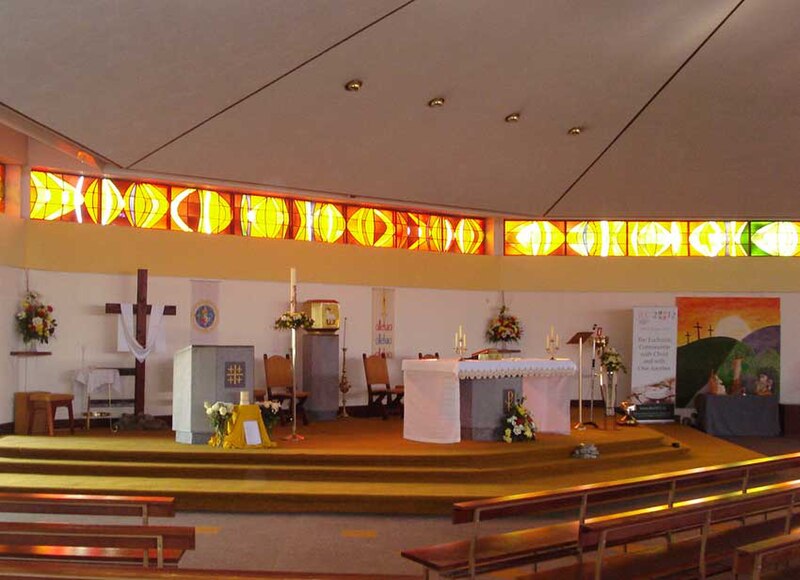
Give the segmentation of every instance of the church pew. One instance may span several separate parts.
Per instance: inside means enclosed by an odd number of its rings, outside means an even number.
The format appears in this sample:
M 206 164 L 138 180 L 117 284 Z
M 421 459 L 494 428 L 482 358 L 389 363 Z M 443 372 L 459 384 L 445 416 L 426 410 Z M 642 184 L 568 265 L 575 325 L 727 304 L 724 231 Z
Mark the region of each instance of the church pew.
M 143 525 L 148 525 L 150 517 L 175 517 L 175 499 L 171 497 L 147 496 L 125 496 L 78 494 L 26 493 L 0 492 L 0 513 L 26 513 L 113 516 L 128 516 L 141 517 Z
M 671 507 L 681 493 L 696 493 L 711 486 L 734 482 L 742 492 L 747 492 L 756 477 L 767 476 L 774 478 L 781 471 L 800 468 L 800 452 L 769 458 L 762 458 L 729 464 L 692 469 L 603 483 L 456 503 L 453 507 L 452 520 L 454 524 L 473 523 L 471 539 L 401 551 L 401 555 L 424 566 L 426 578 L 431 570 L 443 577 L 461 577 L 510 568 L 562 556 L 579 554 L 578 531 L 592 506 L 642 498 L 656 494 L 666 495 L 666 505 Z M 484 536 L 480 536 L 480 523 L 485 520 L 553 513 L 567 509 L 576 509 L 578 513 L 575 521 Z
M 733 569 L 734 577 L 738 578 L 743 576 L 755 580 L 759 580 L 764 577 L 776 574 L 786 577 L 792 577 L 787 575 L 787 570 L 791 565 L 796 571 L 800 557 L 800 532 L 787 535 L 777 536 L 738 547 L 735 554 Z M 792 576 L 800 578 L 800 572 Z
M 151 565 L 154 560 L 159 569 L 165 564 L 176 565 L 185 551 L 195 548 L 195 528 L 183 526 L 112 525 L 12 522 L 0 522 L 0 559 L 31 560 L 43 559 L 54 560 Z
M 733 566 L 734 552 L 740 547 L 750 543 L 787 534 L 795 530 L 800 520 L 794 510 L 800 501 L 800 480 L 763 487 L 748 494 L 733 493 L 682 502 L 671 509 L 664 506 L 658 509 L 646 508 L 587 520 L 581 527 L 579 542 L 584 553 L 595 551 L 594 560 L 558 567 L 540 572 L 518 576 L 516 580 L 551 580 L 617 578 L 698 577 L 730 571 Z M 606 549 L 612 546 L 626 546 L 659 537 L 665 537 L 669 540 L 665 547 L 657 549 L 649 548 L 636 552 L 606 556 Z M 711 527 L 777 512 L 778 517 L 743 524 L 739 527 L 718 529 Z M 679 541 L 672 541 L 676 534 L 687 530 L 700 531 L 698 535 Z
M 226 570 L 204 569 L 179 569 L 132 568 L 116 566 L 69 564 L 55 564 L 47 562 L 8 562 L 0 561 L 0 578 L 13 578 L 65 580 L 99 580 L 103 579 L 136 580 L 156 579 L 163 578 L 173 580 L 195 580 L 224 578 L 226 580 L 274 579 L 299 580 L 417 580 L 418 576 L 384 574 L 372 574 L 313 573 L 297 572 Z

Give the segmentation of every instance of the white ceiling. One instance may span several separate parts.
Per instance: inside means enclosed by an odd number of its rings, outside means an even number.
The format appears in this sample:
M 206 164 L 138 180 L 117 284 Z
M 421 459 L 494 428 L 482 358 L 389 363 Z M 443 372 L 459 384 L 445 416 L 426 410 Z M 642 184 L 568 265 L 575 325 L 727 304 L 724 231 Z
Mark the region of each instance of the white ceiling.
M 4 0 L 0 5 L 0 99 L 6 115 L 16 113 L 104 159 L 107 172 L 125 170 L 199 182 L 221 181 L 242 187 L 319 192 L 385 202 L 455 208 L 470 212 L 540 217 L 699 218 L 800 218 L 794 196 L 800 184 L 800 2 L 794 0 L 172 0 Z M 358 93 L 344 91 L 343 84 L 356 77 L 365 83 Z M 432 110 L 426 103 L 435 96 L 445 96 L 445 106 Z M 512 111 L 522 113 L 519 123 L 503 122 Z M 566 134 L 575 125 L 585 127 L 580 137 Z

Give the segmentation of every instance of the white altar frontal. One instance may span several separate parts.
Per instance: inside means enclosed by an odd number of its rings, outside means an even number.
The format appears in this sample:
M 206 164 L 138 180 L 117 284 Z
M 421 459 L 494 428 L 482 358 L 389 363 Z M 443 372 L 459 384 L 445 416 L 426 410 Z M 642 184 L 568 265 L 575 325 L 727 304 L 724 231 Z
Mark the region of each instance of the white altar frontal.
M 504 359 L 500 360 L 408 359 L 402 363 L 405 390 L 404 401 L 404 438 L 420 442 L 455 443 L 465 439 L 500 440 L 499 430 L 504 413 L 505 396 L 509 390 L 526 398 L 526 406 L 533 415 L 539 432 L 570 434 L 570 379 L 577 371 L 574 361 L 566 359 Z

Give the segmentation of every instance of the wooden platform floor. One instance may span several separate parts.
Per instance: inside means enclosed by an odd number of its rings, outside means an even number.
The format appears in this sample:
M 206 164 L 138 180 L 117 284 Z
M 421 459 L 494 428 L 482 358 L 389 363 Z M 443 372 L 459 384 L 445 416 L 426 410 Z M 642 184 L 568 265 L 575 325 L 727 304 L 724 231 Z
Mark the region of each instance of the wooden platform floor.
M 754 452 L 680 425 L 572 431 L 571 435 L 541 435 L 534 443 L 472 442 L 444 445 L 411 442 L 402 439 L 402 419 L 351 419 L 317 423 L 299 430 L 307 438 L 300 442 L 281 441 L 289 428 L 277 429 L 278 448 L 266 450 L 226 450 L 175 443 L 172 431 L 115 433 L 100 428 L 70 436 L 66 430 L 54 436 L 7 436 L 0 438 L 0 490 L 100 492 L 105 493 L 147 493 L 177 496 L 179 509 L 252 512 L 323 512 L 434 514 L 448 513 L 453 501 L 568 486 L 741 460 L 760 456 Z M 570 459 L 570 451 L 581 442 L 596 444 L 602 453 L 598 460 Z

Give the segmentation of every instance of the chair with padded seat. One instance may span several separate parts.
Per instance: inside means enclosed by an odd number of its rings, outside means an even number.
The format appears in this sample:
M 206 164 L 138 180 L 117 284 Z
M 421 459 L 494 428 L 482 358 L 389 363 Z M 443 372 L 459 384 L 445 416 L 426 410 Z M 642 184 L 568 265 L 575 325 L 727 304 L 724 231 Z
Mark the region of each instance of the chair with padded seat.
M 265 395 L 268 400 L 278 401 L 281 405 L 280 420 L 282 425 L 286 423 L 287 417 L 291 417 L 292 390 L 294 381 L 292 364 L 289 355 L 284 356 L 263 354 L 264 359 L 266 390 Z M 304 407 L 310 393 L 297 389 L 296 394 L 297 417 L 302 420 L 303 424 L 308 426 L 309 422 Z M 288 402 L 288 407 L 284 408 L 284 402 Z M 256 399 L 257 398 L 260 393 L 256 392 Z
M 380 414 L 383 419 L 387 419 L 389 413 L 395 411 L 402 414 L 402 401 L 404 393 L 404 385 L 391 386 L 385 353 L 370 355 L 364 353 L 362 356 L 368 393 L 368 409 L 371 415 L 376 412 Z
M 74 395 L 44 392 L 30 393 L 29 399 L 28 416 L 28 434 L 32 433 L 35 415 L 38 410 L 46 414 L 47 429 L 48 435 L 54 436 L 54 420 L 57 408 L 66 407 L 68 414 L 70 434 L 74 434 L 74 424 L 73 405 Z

